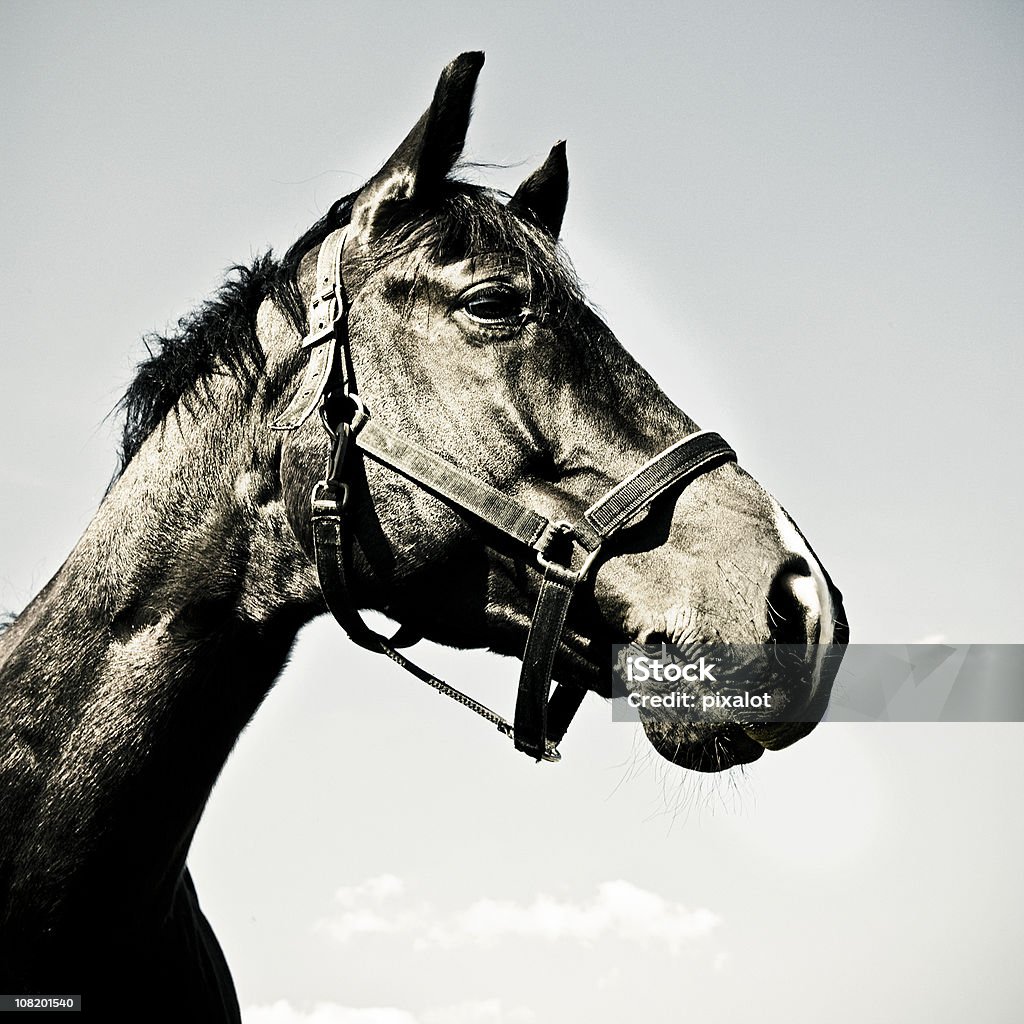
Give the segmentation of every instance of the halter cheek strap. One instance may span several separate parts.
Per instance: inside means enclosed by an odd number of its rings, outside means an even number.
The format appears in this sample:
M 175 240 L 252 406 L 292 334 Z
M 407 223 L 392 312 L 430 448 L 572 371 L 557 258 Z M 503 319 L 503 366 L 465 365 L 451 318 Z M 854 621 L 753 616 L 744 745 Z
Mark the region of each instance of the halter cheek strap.
M 576 523 L 548 518 L 374 419 L 355 392 L 350 366 L 341 266 L 345 229 L 328 235 L 318 255 L 317 287 L 309 314 L 309 332 L 302 345 L 312 352 L 297 392 L 273 428 L 294 430 L 319 404 L 324 425 L 333 441 L 328 473 L 312 490 L 311 517 L 316 563 L 321 589 L 329 609 L 354 643 L 385 655 L 418 678 L 475 711 L 513 739 L 516 748 L 539 760 L 558 760 L 557 747 L 587 691 L 577 686 L 558 684 L 549 699 L 555 657 L 560 644 L 569 607 L 578 585 L 590 576 L 604 541 L 668 488 L 690 480 L 736 457 L 734 450 L 715 432 L 699 432 L 677 440 L 595 501 Z M 370 628 L 360 616 L 350 590 L 352 537 L 346 521 L 351 491 L 347 474 L 356 449 L 516 541 L 535 556 L 542 578 L 524 653 L 513 724 L 408 660 L 397 650 L 414 636 L 404 627 L 389 640 Z M 341 409 L 333 423 L 325 410 Z M 349 373 L 333 373 L 340 360 Z M 342 378 L 332 390 L 329 385 L 338 375 Z
M 309 351 L 310 356 L 299 386 L 286 409 L 272 425 L 273 430 L 291 430 L 301 425 L 322 401 L 331 377 L 339 347 L 338 336 L 345 314 L 345 297 L 342 289 L 341 264 L 346 232 L 340 230 L 331 233 L 321 246 L 318 256 L 314 293 L 308 313 L 308 332 L 302 342 L 301 349 Z

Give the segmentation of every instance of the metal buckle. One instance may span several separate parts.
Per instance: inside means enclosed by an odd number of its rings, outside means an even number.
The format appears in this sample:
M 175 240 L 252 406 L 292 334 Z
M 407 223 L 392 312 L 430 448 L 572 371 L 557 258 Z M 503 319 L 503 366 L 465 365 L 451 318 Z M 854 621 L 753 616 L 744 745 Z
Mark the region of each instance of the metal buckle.
M 541 759 L 547 762 L 556 763 L 561 760 L 561 756 L 555 744 L 545 739 L 545 752 L 541 755 Z
M 321 291 L 313 298 L 313 304 L 329 302 L 333 298 L 339 298 L 339 307 L 340 305 L 340 290 L 337 283 L 332 280 L 330 274 L 321 281 Z
M 561 754 L 557 748 L 557 744 L 550 740 L 545 739 L 545 751 L 537 760 L 541 760 L 551 763 L 557 763 L 561 761 Z M 508 722 L 501 720 L 497 725 L 498 731 L 514 741 L 514 729 Z
M 353 435 L 357 434 L 369 419 L 369 413 L 362 399 L 356 394 L 349 393 L 347 396 L 353 407 L 352 417 L 348 422 Z
M 600 543 L 592 550 L 588 550 L 581 542 L 575 526 L 564 519 L 548 523 L 536 545 L 538 563 L 542 570 L 555 569 L 573 578 L 578 582 L 587 576 L 601 548 Z M 547 554 L 555 540 L 559 535 L 569 537 L 574 553 L 577 546 L 587 553 L 579 569 L 573 569 L 571 563 L 572 557 L 571 553 L 569 564 L 563 564 L 548 558 Z
M 340 295 L 333 291 L 326 297 L 316 297 L 310 307 L 310 330 L 302 340 L 300 347 L 304 350 L 312 348 L 336 337 L 339 325 L 344 318 L 345 312 Z M 324 307 L 321 312 L 320 307 Z
M 349 485 L 343 481 L 332 485 L 328 480 L 322 479 L 315 484 L 311 494 L 311 512 L 312 516 L 338 514 L 344 511 L 349 499 Z
M 338 425 L 347 427 L 351 434 L 357 434 L 369 419 L 370 415 L 363 401 L 357 394 L 349 393 L 342 396 L 352 404 L 351 418 L 341 420 Z M 319 413 L 323 427 L 335 442 L 339 433 L 329 419 L 327 413 L 327 400 L 329 396 L 325 395 L 321 398 Z
M 346 509 L 350 494 L 350 485 L 341 478 L 351 439 L 369 419 L 369 414 L 360 396 L 349 393 L 342 396 L 351 402 L 350 418 L 343 418 L 334 426 L 327 415 L 326 396 L 322 397 L 319 412 L 322 424 L 331 440 L 331 447 L 325 477 L 315 484 L 311 494 L 311 515 L 339 515 Z

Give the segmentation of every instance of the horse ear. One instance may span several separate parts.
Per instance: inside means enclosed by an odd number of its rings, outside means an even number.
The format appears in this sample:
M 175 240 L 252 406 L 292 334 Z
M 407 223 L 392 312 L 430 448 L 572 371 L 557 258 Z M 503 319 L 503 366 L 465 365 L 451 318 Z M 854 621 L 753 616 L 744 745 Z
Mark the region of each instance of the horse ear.
M 555 239 L 559 236 L 568 196 L 568 172 L 564 141 L 559 141 L 551 150 L 544 163 L 521 184 L 509 203 L 509 208 L 514 211 L 530 213 Z
M 381 234 L 401 213 L 403 205 L 411 201 L 423 201 L 444 180 L 462 153 L 469 124 L 476 81 L 484 60 L 483 52 L 465 52 L 443 68 L 430 105 L 402 143 L 381 169 L 365 186 L 353 205 L 351 221 L 355 234 L 368 243 Z

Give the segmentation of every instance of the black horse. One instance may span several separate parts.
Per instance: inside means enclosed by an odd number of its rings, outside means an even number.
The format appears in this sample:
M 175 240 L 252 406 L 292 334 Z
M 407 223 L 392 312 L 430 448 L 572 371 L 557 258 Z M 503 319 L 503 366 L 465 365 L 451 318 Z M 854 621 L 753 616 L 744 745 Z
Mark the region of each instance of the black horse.
M 274 683 L 300 627 L 327 609 L 324 590 L 340 590 L 343 620 L 361 643 L 378 643 L 360 630 L 357 608 L 379 608 L 414 633 L 448 645 L 521 654 L 538 598 L 568 617 L 543 631 L 541 664 L 529 686 L 517 745 L 543 757 L 548 672 L 576 693 L 607 692 L 607 655 L 612 642 L 845 643 L 841 597 L 791 519 L 733 460 L 729 449 L 697 428 L 626 352 L 587 304 L 557 243 L 569 185 L 563 144 L 509 198 L 451 177 L 464 143 L 481 54 L 463 54 L 443 71 L 430 107 L 382 170 L 362 190 L 341 200 L 278 261 L 268 255 L 241 269 L 142 364 L 126 396 L 122 471 L 63 567 L 0 638 L 0 989 L 10 992 L 81 992 L 86 1010 L 105 1020 L 238 1021 L 238 1005 L 223 957 L 197 902 L 185 864 L 192 837 L 215 779 L 240 732 Z M 660 722 L 646 725 L 658 752 L 685 767 L 719 771 L 795 741 L 810 725 L 691 725 Z M 336 562 L 345 579 L 323 586 L 309 496 L 321 478 L 329 518 L 345 506 L 348 552 Z M 408 440 L 421 469 L 357 449 L 367 409 L 380 437 Z M 612 496 L 622 522 L 588 538 L 580 526 L 627 477 L 639 492 L 632 507 Z M 429 463 L 479 485 L 475 496 L 453 500 L 423 467 Z M 502 517 L 526 509 L 544 527 L 533 541 Z M 327 311 L 328 345 L 300 342 L 317 331 L 318 310 Z M 809 694 L 829 685 L 818 665 L 809 673 Z M 706 442 L 711 460 L 680 468 Z M 482 495 L 500 510 L 490 520 L 481 509 Z M 313 408 L 319 398 L 328 432 Z

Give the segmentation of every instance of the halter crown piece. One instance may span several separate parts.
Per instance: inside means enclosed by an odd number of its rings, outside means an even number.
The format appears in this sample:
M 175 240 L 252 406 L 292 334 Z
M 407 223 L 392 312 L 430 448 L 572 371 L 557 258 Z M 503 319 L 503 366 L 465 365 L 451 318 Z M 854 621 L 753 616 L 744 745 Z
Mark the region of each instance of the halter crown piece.
M 272 425 L 275 430 L 295 430 L 317 407 L 333 445 L 326 474 L 312 489 L 311 518 L 318 580 L 328 609 L 353 641 L 364 648 L 385 655 L 424 682 L 486 718 L 520 750 L 537 760 L 559 761 L 557 747 L 587 692 L 581 687 L 559 683 L 550 695 L 554 660 L 575 588 L 590 575 L 603 542 L 662 492 L 681 481 L 688 481 L 737 456 L 718 433 L 701 431 L 677 440 L 595 501 L 577 523 L 549 519 L 375 420 L 356 393 L 347 327 L 347 304 L 342 281 L 342 258 L 347 228 L 333 231 L 321 244 L 307 334 L 301 345 L 311 353 L 301 383 L 285 411 Z M 397 649 L 421 639 L 404 626 L 389 639 L 365 624 L 352 598 L 348 580 L 351 574 L 352 537 L 345 524 L 351 493 L 347 471 L 357 457 L 356 449 L 522 544 L 535 558 L 542 580 L 523 657 L 513 724 L 408 660 Z

